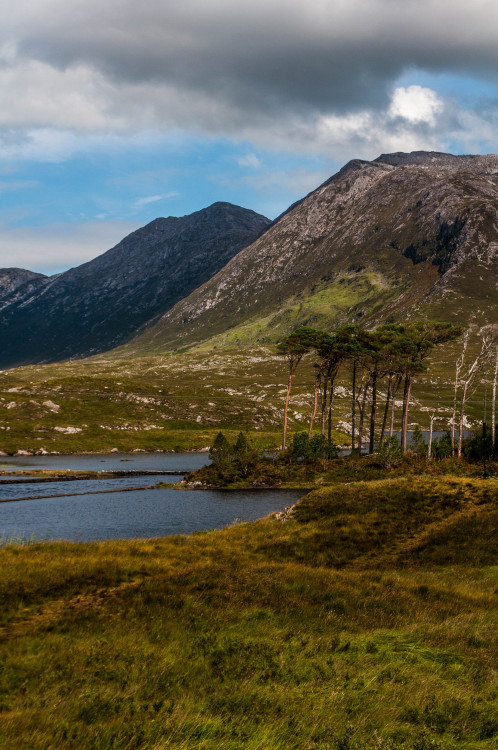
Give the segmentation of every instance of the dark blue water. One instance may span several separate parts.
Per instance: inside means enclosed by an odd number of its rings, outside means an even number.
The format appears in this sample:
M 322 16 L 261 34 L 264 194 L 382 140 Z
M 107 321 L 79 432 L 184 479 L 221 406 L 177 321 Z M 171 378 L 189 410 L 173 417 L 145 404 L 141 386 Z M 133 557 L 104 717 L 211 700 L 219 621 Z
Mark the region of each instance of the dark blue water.
M 181 476 L 132 476 L 62 482 L 0 485 L 0 497 L 14 502 L 0 503 L 0 543 L 11 539 L 34 538 L 46 540 L 65 539 L 75 541 L 88 541 L 118 538 L 146 538 L 222 528 L 233 523 L 256 520 L 296 502 L 303 493 L 299 491 L 268 490 L 227 492 L 211 490 L 195 491 L 153 487 L 161 481 L 172 482 L 180 480 Z M 208 454 L 130 454 L 130 461 L 122 462 L 123 456 L 113 454 L 101 456 L 80 456 L 28 457 L 16 458 L 16 467 L 30 470 L 38 468 L 100 470 L 98 469 L 173 470 L 179 468 L 192 470 L 208 462 Z M 146 485 L 151 489 L 119 491 L 108 491 Z M 29 496 L 48 496 L 41 499 L 17 500 Z M 68 494 L 60 498 L 53 495 Z
M 94 471 L 113 470 L 167 470 L 192 471 L 210 463 L 208 453 L 133 453 L 129 454 L 103 454 L 73 455 L 4 457 L 0 458 L 0 469 L 6 471 L 51 469 L 52 470 L 90 470 Z
M 88 541 L 121 538 L 146 538 L 222 528 L 233 523 L 256 520 L 295 502 L 303 493 L 299 491 L 281 491 L 273 490 L 228 492 L 209 490 L 196 491 L 188 490 L 180 491 L 167 488 L 99 494 L 93 494 L 25 501 L 0 504 L 0 540 L 6 541 L 10 538 L 36 538 L 45 540 L 66 539 L 74 541 Z
M 161 482 L 177 482 L 182 479 L 182 475 L 170 476 L 172 475 L 162 476 L 158 475 L 152 476 L 140 475 L 128 477 L 112 477 L 108 479 L 99 479 L 47 482 L 23 482 L 21 477 L 14 477 L 15 483 L 9 484 L 0 484 L 0 500 L 20 500 L 27 497 L 52 496 L 64 494 L 85 494 L 91 492 L 122 489 L 130 487 L 137 487 L 154 486 Z

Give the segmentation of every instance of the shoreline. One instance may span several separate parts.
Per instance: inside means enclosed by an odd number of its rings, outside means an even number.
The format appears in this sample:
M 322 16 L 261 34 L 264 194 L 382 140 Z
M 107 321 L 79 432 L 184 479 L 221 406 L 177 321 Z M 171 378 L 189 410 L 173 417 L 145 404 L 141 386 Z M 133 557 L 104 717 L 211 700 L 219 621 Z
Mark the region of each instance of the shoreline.
M 83 451 L 61 452 L 57 451 L 40 453 L 24 452 L 9 453 L 3 452 L 0 455 L 0 468 L 2 459 L 21 458 L 47 458 L 61 456 L 96 455 L 127 455 L 138 454 L 153 455 L 160 454 L 177 455 L 194 453 L 198 454 L 209 453 L 209 449 L 187 449 L 180 451 L 161 449 L 150 451 L 143 449 L 136 449 L 129 451 L 110 450 L 108 451 L 103 450 L 99 451 Z

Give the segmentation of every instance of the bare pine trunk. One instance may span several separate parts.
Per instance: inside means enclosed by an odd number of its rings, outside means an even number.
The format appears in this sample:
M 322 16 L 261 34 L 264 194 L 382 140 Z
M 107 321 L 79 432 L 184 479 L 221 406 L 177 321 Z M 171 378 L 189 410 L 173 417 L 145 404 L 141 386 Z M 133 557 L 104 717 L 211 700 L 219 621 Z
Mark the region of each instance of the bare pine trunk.
M 358 452 L 361 457 L 362 451 L 362 446 L 363 428 L 364 418 L 366 403 L 366 399 L 369 386 L 369 382 L 368 379 L 364 386 L 362 398 L 359 404 L 359 416 L 358 439 Z
M 377 399 L 377 369 L 372 374 L 372 395 L 370 415 L 370 424 L 369 447 L 369 454 L 373 454 L 374 450 L 375 428 L 376 405 Z
M 354 453 L 355 447 L 355 419 L 356 403 L 355 399 L 356 395 L 356 361 L 353 362 L 352 387 L 352 391 L 351 414 L 351 447 L 352 453 Z
M 430 425 L 429 436 L 428 445 L 427 458 L 430 460 L 432 456 L 432 448 L 433 428 L 433 424 L 435 419 L 435 415 L 431 415 L 430 418 Z
M 322 437 L 325 437 L 326 414 L 327 406 L 328 380 L 329 378 L 324 378 L 324 381 L 322 391 L 321 416 L 321 433 Z
M 293 374 L 289 373 L 288 382 L 288 387 L 285 401 L 284 412 L 283 436 L 282 445 L 282 450 L 286 450 L 286 437 L 287 431 L 288 411 L 288 407 L 290 396 L 292 380 L 292 375 Z
M 495 449 L 496 439 L 496 397 L 498 374 L 498 347 L 496 353 L 494 374 L 492 392 L 492 399 L 491 420 L 492 440 L 493 450 Z
M 313 404 L 309 427 L 308 437 L 311 441 L 312 436 L 314 421 L 316 416 L 318 400 L 318 394 L 320 377 L 318 374 L 315 379 Z
M 407 436 L 408 416 L 412 379 L 412 375 L 408 374 L 405 377 L 405 381 L 403 399 L 402 425 L 401 430 L 401 448 L 404 454 L 407 449 Z
M 463 431 L 464 419 L 465 407 L 467 395 L 468 387 L 470 383 L 470 380 L 466 380 L 463 387 L 461 402 L 460 406 L 459 425 L 458 448 L 458 457 L 462 457 L 463 445 Z
M 330 390 L 329 402 L 328 413 L 328 443 L 331 443 L 332 417 L 332 406 L 334 390 L 334 381 L 331 381 Z
M 396 399 L 402 379 L 402 376 L 398 375 L 394 386 L 392 395 L 391 414 L 389 434 L 389 438 L 393 436 L 394 428 L 395 410 L 396 404 Z
M 451 436 L 452 456 L 455 456 L 455 428 L 456 420 L 457 400 L 457 396 L 460 373 L 464 363 L 469 336 L 469 332 L 468 329 L 465 333 L 463 343 L 462 352 L 456 363 L 455 379 L 453 403 L 453 406 L 451 422 Z
M 392 386 L 392 375 L 390 375 L 388 381 L 388 386 L 387 390 L 386 399 L 381 430 L 379 441 L 379 447 L 382 445 L 386 429 L 390 403 Z

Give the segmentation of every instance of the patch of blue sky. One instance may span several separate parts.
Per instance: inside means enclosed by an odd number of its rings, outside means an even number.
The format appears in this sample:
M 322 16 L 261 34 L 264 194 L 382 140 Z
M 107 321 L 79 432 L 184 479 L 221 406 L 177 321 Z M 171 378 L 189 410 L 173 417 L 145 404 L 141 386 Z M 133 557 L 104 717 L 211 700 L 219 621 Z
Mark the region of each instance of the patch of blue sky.
M 58 222 L 73 222 L 131 220 L 138 227 L 160 216 L 181 216 L 203 208 L 217 201 L 226 201 L 244 206 L 273 218 L 329 176 L 336 166 L 325 162 L 322 157 L 257 150 L 249 143 L 220 139 L 182 137 L 156 138 L 150 142 L 123 138 L 110 148 L 97 147 L 92 150 L 82 147 L 59 161 L 24 160 L 0 165 L 0 220 L 7 226 L 43 226 Z
M 496 83 L 481 77 L 473 77 L 469 75 L 462 75 L 451 73 L 437 73 L 414 68 L 407 71 L 395 81 L 393 89 L 401 86 L 406 87 L 413 85 L 417 85 L 428 88 L 433 89 L 438 95 L 456 100 L 462 109 L 470 109 L 474 107 L 481 101 L 497 99 L 498 89 Z

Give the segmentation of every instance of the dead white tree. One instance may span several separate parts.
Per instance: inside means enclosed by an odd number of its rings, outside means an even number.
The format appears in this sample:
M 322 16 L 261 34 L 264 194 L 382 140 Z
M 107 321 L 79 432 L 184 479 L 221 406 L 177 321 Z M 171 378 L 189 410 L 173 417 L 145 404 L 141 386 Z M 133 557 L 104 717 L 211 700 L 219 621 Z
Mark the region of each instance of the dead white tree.
M 451 421 L 451 436 L 452 456 L 454 456 L 456 448 L 455 434 L 457 406 L 457 397 L 459 384 L 460 374 L 465 362 L 465 357 L 471 330 L 469 327 L 464 333 L 462 351 L 456 362 L 453 406 Z
M 466 402 L 469 388 L 479 373 L 484 370 L 494 352 L 496 343 L 498 336 L 498 326 L 485 326 L 479 332 L 481 339 L 481 349 L 472 363 L 469 367 L 465 376 L 462 381 L 462 391 L 460 403 L 459 425 L 458 456 L 461 457 L 463 444 L 463 432 Z
M 430 425 L 428 442 L 427 457 L 430 460 L 432 456 L 432 449 L 433 429 L 433 425 L 436 418 L 436 414 L 430 414 Z
M 491 424 L 492 438 L 493 452 L 495 451 L 496 431 L 496 398 L 498 375 L 498 347 L 496 347 L 495 364 L 493 381 L 492 392 Z

